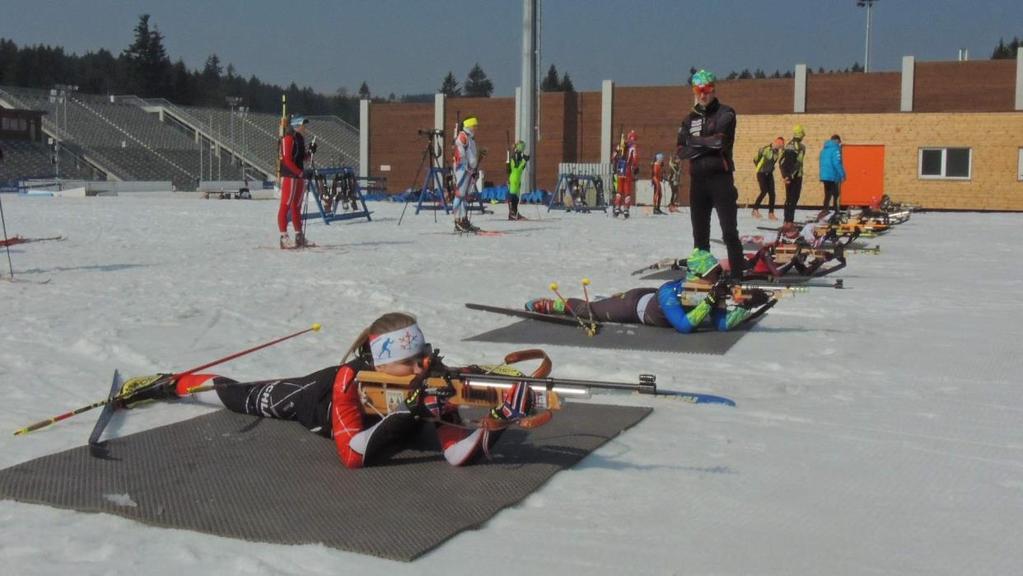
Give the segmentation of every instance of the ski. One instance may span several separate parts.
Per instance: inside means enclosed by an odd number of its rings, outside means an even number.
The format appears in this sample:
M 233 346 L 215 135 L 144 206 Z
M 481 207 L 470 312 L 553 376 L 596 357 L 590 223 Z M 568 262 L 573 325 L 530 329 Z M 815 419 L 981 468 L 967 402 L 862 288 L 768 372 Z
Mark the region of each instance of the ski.
M 20 236 L 14 236 L 5 240 L 0 240 L 0 247 L 10 246 L 28 243 L 48 241 L 61 241 L 65 240 L 65 236 L 59 235 L 58 236 L 35 238 L 28 238 Z
M 654 263 L 634 271 L 629 275 L 636 276 L 650 271 L 671 270 L 680 270 L 686 266 L 686 259 L 681 259 L 666 258 Z
M 108 451 L 103 443 L 99 442 L 102 434 L 111 419 L 117 407 L 115 400 L 120 393 L 123 383 L 119 371 L 115 370 L 107 399 L 89 436 L 88 443 L 90 453 L 93 457 L 104 458 L 108 457 Z
M 722 396 L 700 393 L 677 391 L 670 391 L 658 389 L 656 393 L 657 396 L 663 396 L 675 399 L 692 404 L 716 404 L 734 407 L 737 405 L 734 400 Z
M 527 310 L 502 307 L 482 304 L 466 303 L 466 308 L 476 310 L 543 321 L 574 326 L 578 326 L 578 321 L 573 317 L 569 315 L 550 315 L 533 312 Z M 598 326 L 602 325 L 602 322 L 595 320 L 592 322 Z
M 473 236 L 494 237 L 501 236 L 505 235 L 505 232 L 499 231 L 476 229 L 463 231 L 455 231 L 454 234 L 458 236 Z

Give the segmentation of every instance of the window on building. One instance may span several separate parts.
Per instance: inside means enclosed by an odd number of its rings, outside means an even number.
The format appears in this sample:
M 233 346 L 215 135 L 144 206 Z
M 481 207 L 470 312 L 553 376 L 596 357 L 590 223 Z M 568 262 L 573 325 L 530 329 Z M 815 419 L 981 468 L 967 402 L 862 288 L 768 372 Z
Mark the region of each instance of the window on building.
M 945 179 L 968 180 L 972 178 L 972 148 L 922 148 L 919 154 L 919 179 Z

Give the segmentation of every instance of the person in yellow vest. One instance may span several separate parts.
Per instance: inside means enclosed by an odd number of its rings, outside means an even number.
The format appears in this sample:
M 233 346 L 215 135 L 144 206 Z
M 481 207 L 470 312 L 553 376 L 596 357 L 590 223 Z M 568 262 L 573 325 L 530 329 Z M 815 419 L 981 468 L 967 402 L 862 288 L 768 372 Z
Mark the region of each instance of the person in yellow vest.
M 760 191 L 753 207 L 752 214 L 753 218 L 761 218 L 759 209 L 764 198 L 768 197 L 768 216 L 770 220 L 776 220 L 775 211 L 776 200 L 774 176 L 775 164 L 781 156 L 781 151 L 785 143 L 783 137 L 779 136 L 771 143 L 759 149 L 754 159 L 754 163 L 756 167 L 756 175 Z
M 785 145 L 779 165 L 779 169 L 786 187 L 786 196 L 784 210 L 784 219 L 783 230 L 787 233 L 798 233 L 794 226 L 795 211 L 801 192 L 803 176 L 803 167 L 806 148 L 802 141 L 805 137 L 805 130 L 800 124 L 793 127 L 793 138 Z

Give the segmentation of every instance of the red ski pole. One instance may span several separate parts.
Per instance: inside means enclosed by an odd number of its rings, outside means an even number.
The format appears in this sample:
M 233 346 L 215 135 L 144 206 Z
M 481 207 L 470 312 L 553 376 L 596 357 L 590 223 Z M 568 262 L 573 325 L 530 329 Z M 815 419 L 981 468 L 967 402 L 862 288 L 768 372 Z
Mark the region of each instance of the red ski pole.
M 318 323 L 314 323 L 311 327 L 277 339 L 224 357 L 196 367 L 174 374 L 172 378 L 177 379 L 183 376 L 197 372 L 205 369 L 257 351 L 284 341 L 304 334 L 311 331 L 319 331 L 322 326 Z
M 171 375 L 171 382 L 181 377 L 228 361 L 251 353 L 312 331 L 318 331 L 321 327 L 320 323 L 315 323 L 311 327 L 257 346 L 244 350 L 187 370 Z M 73 416 L 110 403 L 110 399 L 105 399 L 51 418 L 40 421 L 15 431 L 13 435 L 21 435 L 50 425 Z

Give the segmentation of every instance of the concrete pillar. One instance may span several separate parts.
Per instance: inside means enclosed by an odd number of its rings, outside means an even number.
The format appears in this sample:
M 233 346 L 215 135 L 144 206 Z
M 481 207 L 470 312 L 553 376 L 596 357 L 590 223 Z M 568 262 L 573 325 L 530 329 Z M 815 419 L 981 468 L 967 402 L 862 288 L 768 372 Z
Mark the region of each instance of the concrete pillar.
M 601 156 L 598 160 L 599 163 L 609 163 L 611 155 L 613 143 L 613 97 L 614 81 L 605 79 L 602 84 L 601 117 Z
M 1015 103 L 1015 110 L 1019 111 L 1023 111 L 1023 46 L 1017 48 L 1016 63 L 1016 80 Z
M 445 129 L 446 95 L 442 93 L 435 94 L 434 125 L 434 129 L 440 131 L 446 130 Z M 451 134 L 445 133 L 444 141 L 453 141 L 455 135 Z
M 807 90 L 807 66 L 804 64 L 797 64 L 794 73 L 794 95 L 793 112 L 799 114 L 806 112 Z
M 360 177 L 365 178 L 369 176 L 370 168 L 370 156 L 369 152 L 370 140 L 370 100 L 363 98 L 360 102 L 360 122 L 359 145 L 359 155 L 360 163 L 358 172 Z
M 912 56 L 904 56 L 902 60 L 901 89 L 900 111 L 905 112 L 912 112 L 914 103 L 915 58 Z

